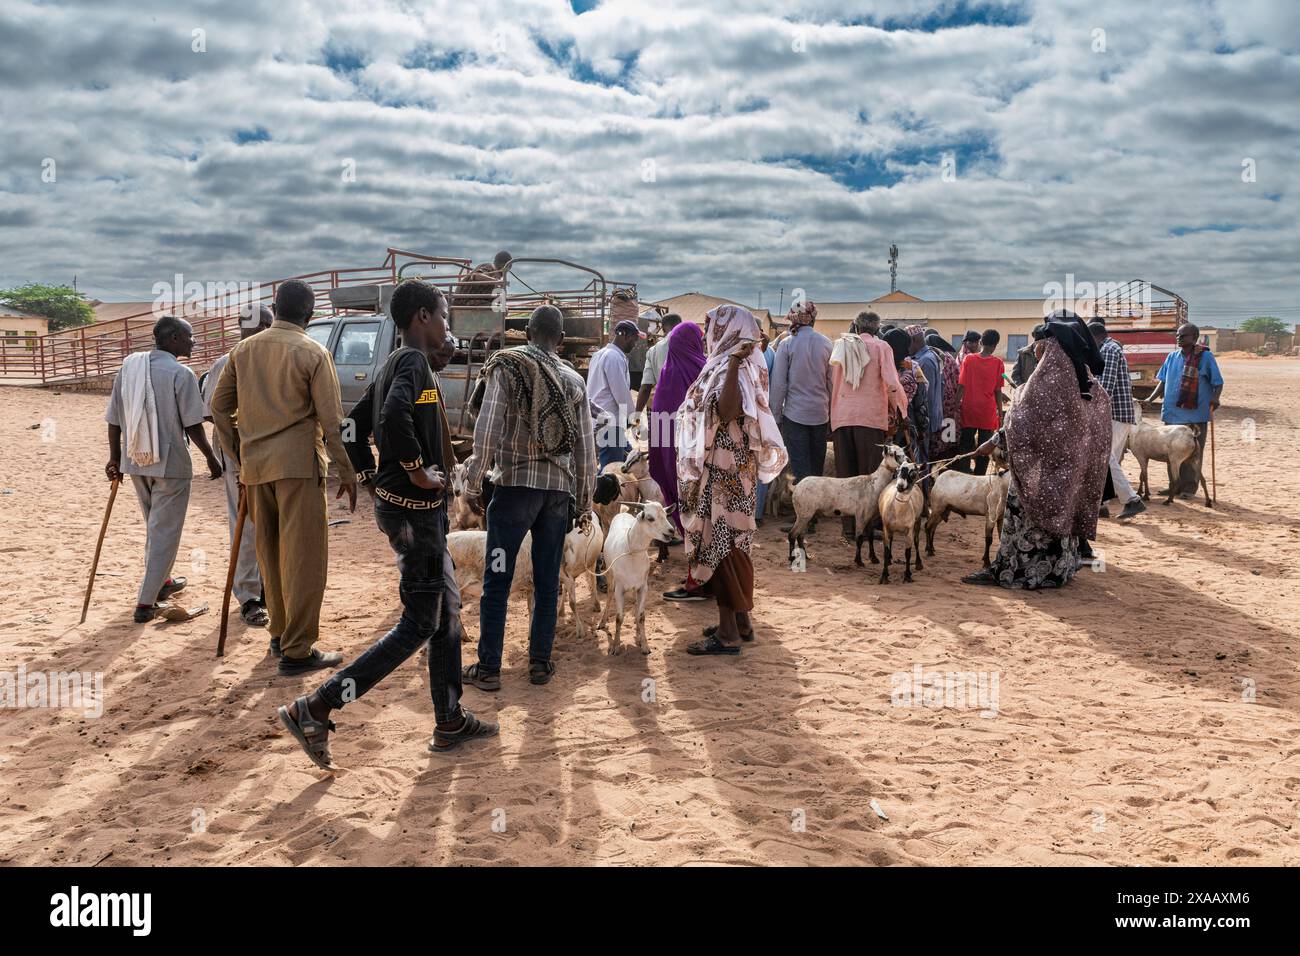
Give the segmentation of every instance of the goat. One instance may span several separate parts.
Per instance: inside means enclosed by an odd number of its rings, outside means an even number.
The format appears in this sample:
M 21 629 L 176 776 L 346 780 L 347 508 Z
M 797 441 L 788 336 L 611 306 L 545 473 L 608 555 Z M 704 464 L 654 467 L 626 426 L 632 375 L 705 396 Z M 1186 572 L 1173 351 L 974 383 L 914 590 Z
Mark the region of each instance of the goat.
M 578 610 L 576 591 L 577 579 L 587 574 L 591 574 L 591 594 L 592 610 L 598 613 L 601 609 L 596 583 L 595 571 L 597 560 L 602 552 L 605 534 L 594 512 L 587 512 L 588 520 L 585 530 L 581 521 L 566 535 L 561 570 L 562 598 L 565 594 L 575 622 L 577 636 L 580 640 L 584 635 L 584 622 Z M 563 611 L 564 601 L 561 599 L 559 610 Z
M 450 527 L 453 531 L 485 528 L 484 517 L 476 514 L 468 505 L 465 494 L 465 481 L 468 467 L 463 463 L 458 463 L 451 469 L 450 484 L 451 498 L 448 502 L 448 510 Z
M 992 536 L 995 526 L 1000 537 L 1010 477 L 1002 451 L 997 447 L 992 456 L 994 466 L 1004 469 L 998 473 L 977 476 L 941 468 L 936 471 L 928 505 L 929 513 L 925 523 L 926 541 L 925 555 L 932 557 L 935 553 L 933 543 L 935 530 L 940 522 L 947 522 L 949 514 L 955 513 L 963 517 L 979 515 L 985 516 L 985 546 L 982 565 L 989 567 Z
M 649 654 L 650 650 L 645 633 L 645 606 L 651 561 L 647 550 L 651 544 L 668 540 L 673 536 L 674 528 L 664 507 L 656 502 L 627 504 L 628 510 L 615 515 L 604 540 L 603 553 L 606 574 L 613 578 L 612 590 L 597 628 L 605 627 L 612 609 L 616 606 L 617 616 L 608 651 L 612 655 L 621 652 L 621 630 L 625 613 L 625 602 L 630 595 L 636 602 L 636 631 L 638 646 L 642 654 Z
M 1163 504 L 1168 505 L 1172 503 L 1180 467 L 1196 454 L 1197 448 L 1196 433 L 1191 426 L 1182 424 L 1172 425 L 1153 425 L 1141 419 L 1130 433 L 1127 446 L 1139 463 L 1140 473 L 1138 492 L 1143 498 L 1149 500 L 1148 461 L 1152 459 L 1166 462 L 1169 476 L 1169 488 L 1167 497 Z M 1199 476 L 1207 507 L 1213 507 L 1203 469 Z
M 925 512 L 925 493 L 918 481 L 921 469 L 911 462 L 904 462 L 898 467 L 896 479 L 888 484 L 880 494 L 878 512 L 882 527 L 883 549 L 883 567 L 879 584 L 887 584 L 889 580 L 889 569 L 892 558 L 892 542 L 896 534 L 902 534 L 906 543 L 904 582 L 912 582 L 912 553 L 916 551 L 915 567 L 918 571 L 923 569 L 919 543 L 920 528 Z
M 894 444 L 888 444 L 880 465 L 872 474 L 847 478 L 834 478 L 822 476 L 807 476 L 795 485 L 792 498 L 797 516 L 787 535 L 789 547 L 789 560 L 793 561 L 796 547 L 804 549 L 804 532 L 817 515 L 854 515 L 856 522 L 856 543 L 855 566 L 863 566 L 861 555 L 863 539 L 868 540 L 871 563 L 879 563 L 869 533 L 870 526 L 876 517 L 880 493 L 907 459 L 904 450 Z

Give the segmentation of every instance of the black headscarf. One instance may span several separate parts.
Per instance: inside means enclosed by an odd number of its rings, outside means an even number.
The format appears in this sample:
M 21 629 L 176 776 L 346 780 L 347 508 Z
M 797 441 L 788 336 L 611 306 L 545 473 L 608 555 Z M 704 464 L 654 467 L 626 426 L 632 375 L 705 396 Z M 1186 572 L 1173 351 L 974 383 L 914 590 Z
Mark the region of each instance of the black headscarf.
M 946 340 L 941 336 L 934 332 L 929 332 L 926 337 L 926 343 L 933 348 L 955 355 L 957 350 Z
M 893 350 L 895 365 L 900 366 L 905 358 L 909 356 L 911 349 L 911 336 L 903 329 L 895 327 L 885 333 L 884 338 Z
M 1099 376 L 1104 368 L 1104 363 L 1094 338 L 1087 326 L 1078 315 L 1067 310 L 1058 310 L 1045 318 L 1046 331 L 1042 337 L 1051 337 L 1056 340 L 1072 363 L 1082 398 L 1091 401 L 1091 385 L 1087 370 Z M 1035 338 L 1039 337 L 1035 328 Z

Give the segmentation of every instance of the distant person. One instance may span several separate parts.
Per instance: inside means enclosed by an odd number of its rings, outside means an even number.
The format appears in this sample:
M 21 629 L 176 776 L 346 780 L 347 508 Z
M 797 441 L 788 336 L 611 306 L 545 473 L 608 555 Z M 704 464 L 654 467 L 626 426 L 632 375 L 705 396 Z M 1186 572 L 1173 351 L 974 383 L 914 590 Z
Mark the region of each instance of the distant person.
M 557 307 L 544 304 L 533 311 L 526 327 L 527 345 L 495 351 L 480 373 L 484 387 L 474 432 L 474 452 L 466 462 L 465 495 L 471 510 L 483 515 L 482 487 L 485 476 L 494 467 L 499 473 L 487 511 L 486 553 L 495 557 L 486 562 L 480 608 L 480 637 L 476 662 L 463 668 L 463 681 L 483 691 L 498 691 L 509 593 L 522 540 L 530 532 L 534 595 L 529 640 L 529 680 L 536 685 L 548 684 L 556 670 L 552 659 L 564 538 L 578 516 L 585 516 L 591 508 L 597 461 L 590 406 L 582 378 L 556 355 L 564 337 L 563 315 Z
M 1182 465 L 1173 490 L 1180 498 L 1194 498 L 1201 479 L 1204 450 L 1208 432 L 1208 424 L 1213 414 L 1220 406 L 1220 399 L 1224 381 L 1214 356 L 1206 345 L 1198 344 L 1199 328 L 1187 322 L 1177 332 L 1177 349 L 1169 353 L 1157 375 L 1158 383 L 1155 391 L 1147 401 L 1152 402 L 1163 393 L 1162 420 L 1165 424 L 1186 424 L 1192 426 L 1197 438 L 1197 450 L 1194 456 Z
M 265 627 L 269 622 L 257 560 L 255 526 L 246 516 L 233 581 L 232 593 L 240 605 L 241 618 L 250 626 Z M 230 542 L 233 547 L 238 514 L 240 475 L 237 461 L 225 455 L 214 427 L 213 434 L 214 449 L 222 463 L 227 505 Z M 272 310 L 265 304 L 247 308 L 240 318 L 240 340 L 245 340 L 269 328 L 274 320 Z M 211 399 L 229 357 L 227 352 L 216 359 L 211 368 L 201 381 L 205 418 L 212 422 Z
M 1024 385 L 1032 374 L 1037 364 L 1037 358 L 1039 331 L 1044 329 L 1041 324 L 1033 330 L 1030 343 L 1018 350 L 1016 360 L 1010 377 L 1013 385 L 1017 387 Z
M 961 406 L 963 389 L 960 383 L 960 365 L 953 345 L 936 333 L 930 331 L 925 338 L 927 342 L 940 358 L 942 365 L 943 388 L 942 393 L 942 427 L 932 431 L 931 461 L 954 455 L 960 443 Z
M 186 587 L 186 578 L 172 575 L 189 502 L 193 470 L 187 439 L 193 442 L 205 457 L 211 479 L 219 479 L 224 472 L 203 431 L 204 407 L 195 373 L 177 360 L 191 355 L 195 340 L 190 323 L 169 315 L 159 318 L 153 328 L 154 350 L 129 355 L 116 375 L 106 413 L 109 459 L 104 471 L 111 481 L 130 476 L 145 523 L 145 568 L 132 620 L 144 624 L 155 617 L 162 601 Z
M 927 404 L 929 432 L 923 443 L 925 456 L 919 463 L 924 464 L 937 457 L 934 453 L 941 446 L 944 426 L 944 390 L 943 365 L 938 351 L 930 346 L 926 339 L 925 329 L 919 325 L 911 325 L 906 328 L 911 340 L 911 356 L 920 366 L 927 381 Z
M 905 410 L 906 399 L 893 358 L 893 350 L 878 335 L 880 320 L 875 312 L 863 311 L 853 320 L 849 332 L 841 335 L 834 345 L 830 362 L 832 373 L 830 421 L 837 477 L 844 478 L 870 474 L 880 466 L 892 409 Z M 855 520 L 851 515 L 843 518 L 842 530 L 845 537 L 851 539 L 856 535 Z
M 777 351 L 771 379 L 770 402 L 771 411 L 780 427 L 795 481 L 811 475 L 823 475 L 829 435 L 830 399 L 833 378 L 830 365 L 831 342 L 813 328 L 817 313 L 815 304 L 809 300 L 789 311 L 790 334 Z
M 660 321 L 660 337 L 656 344 L 647 349 L 643 371 L 635 409 L 639 417 L 650 402 L 652 392 L 657 383 L 668 354 L 668 340 L 671 333 L 682 320 L 676 313 L 667 313 Z
M 910 335 L 902 328 L 892 327 L 885 334 L 884 339 L 891 349 L 894 365 L 905 400 L 903 406 L 893 408 L 889 433 L 894 443 L 904 448 L 913 461 L 921 461 L 924 454 L 918 443 L 929 433 L 928 406 L 928 384 L 923 379 L 923 373 L 910 356 L 912 341 Z
M 315 647 L 328 570 L 327 452 L 340 477 L 336 498 L 347 496 L 350 510 L 356 511 L 356 475 L 341 438 L 342 412 L 338 377 L 330 352 L 305 333 L 314 311 L 315 295 L 310 285 L 296 278 L 280 283 L 275 294 L 275 319 L 269 329 L 234 346 L 211 399 L 212 419 L 224 451 L 238 462 L 256 535 L 257 551 L 268 611 L 271 653 L 279 657 L 279 675 L 293 676 L 342 663 L 341 652 L 322 652 Z
M 1143 512 L 1146 506 L 1133 488 L 1121 466 L 1130 435 L 1136 428 L 1136 415 L 1129 372 L 1122 348 L 1116 340 L 1108 336 L 1106 326 L 1101 321 L 1094 321 L 1088 325 L 1105 366 L 1098 380 L 1110 399 L 1112 436 L 1109 463 L 1109 474 L 1116 497 L 1124 501 L 1124 507 L 1118 518 L 1127 520 Z
M 1000 426 L 1000 411 L 1003 400 L 1001 384 L 1005 368 L 1003 360 L 994 354 L 1001 336 L 996 329 L 987 329 L 980 338 L 980 353 L 968 355 L 963 359 L 960 374 L 960 382 L 963 388 L 960 454 L 970 452 L 985 443 Z M 955 468 L 977 475 L 983 475 L 987 473 L 988 460 L 987 456 L 976 456 L 973 461 L 966 459 L 955 464 Z
M 980 349 L 981 333 L 975 330 L 968 330 L 964 336 L 959 356 L 959 360 L 963 362 L 967 355 L 979 354 Z
M 622 320 L 615 327 L 612 340 L 592 356 L 589 364 L 586 385 L 586 393 L 592 404 L 601 410 L 604 423 L 596 440 L 599 466 L 626 459 L 632 447 L 627 437 L 627 425 L 636 421 L 634 402 L 630 386 L 630 371 L 627 357 L 637 343 L 641 334 L 635 323 L 629 320 Z

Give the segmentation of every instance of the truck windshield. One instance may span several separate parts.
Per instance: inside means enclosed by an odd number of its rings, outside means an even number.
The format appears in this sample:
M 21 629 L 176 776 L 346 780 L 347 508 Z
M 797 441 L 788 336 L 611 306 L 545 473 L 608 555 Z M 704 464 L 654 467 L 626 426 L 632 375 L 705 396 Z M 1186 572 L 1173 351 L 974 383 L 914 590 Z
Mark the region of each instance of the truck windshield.
M 319 323 L 312 323 L 307 326 L 306 333 L 312 340 L 323 346 L 328 348 L 328 341 L 334 326 L 334 322 L 323 322 Z

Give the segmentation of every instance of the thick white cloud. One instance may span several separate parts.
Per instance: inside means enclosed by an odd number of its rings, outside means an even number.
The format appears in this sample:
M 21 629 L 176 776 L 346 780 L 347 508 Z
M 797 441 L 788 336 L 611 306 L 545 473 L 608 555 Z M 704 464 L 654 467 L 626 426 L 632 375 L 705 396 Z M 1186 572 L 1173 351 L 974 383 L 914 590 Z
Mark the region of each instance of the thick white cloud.
M 1170 2 L 1153 9 L 1116 0 L 1026 3 L 617 2 L 581 14 L 555 0 L 412 4 L 403 2 L 35 3 L 6 0 L 0 7 L 0 240 L 0 283 L 71 278 L 101 297 L 148 296 L 153 283 L 179 272 L 202 279 L 266 278 L 331 266 L 376 263 L 387 245 L 483 260 L 496 250 L 585 261 L 656 296 L 696 288 L 771 305 L 783 285 L 825 299 L 867 297 L 887 289 L 886 248 L 901 245 L 901 285 L 923 297 L 1037 295 L 1046 281 L 1148 278 L 1183 293 L 1207 322 L 1267 309 L 1294 318 L 1300 245 L 1294 170 L 1300 157 L 1300 16 L 1294 3 Z M 957 158 L 957 180 L 944 181 L 941 162 L 949 151 Z M 41 182 L 43 159 L 57 162 L 57 182 Z M 1258 181 L 1242 183 L 1242 160 L 1254 160 Z M 193 30 L 205 30 L 207 52 L 192 51 Z M 356 182 L 341 181 L 343 160 L 356 162 Z

